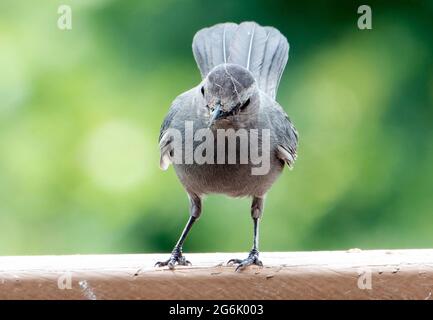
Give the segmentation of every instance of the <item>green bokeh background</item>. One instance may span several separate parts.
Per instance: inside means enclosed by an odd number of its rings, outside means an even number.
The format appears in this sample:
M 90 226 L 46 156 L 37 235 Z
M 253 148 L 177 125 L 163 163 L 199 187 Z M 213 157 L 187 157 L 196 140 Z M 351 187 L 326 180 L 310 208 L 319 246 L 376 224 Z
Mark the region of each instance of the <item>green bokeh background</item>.
M 293 120 L 300 134 L 299 158 L 293 171 L 286 170 L 268 194 L 261 230 L 261 249 L 265 251 L 316 250 L 359 248 L 423 248 L 433 245 L 433 2 L 387 1 L 370 3 L 373 13 L 373 30 L 358 30 L 357 4 L 346 1 L 202 1 L 157 1 L 71 0 L 23 1 L 1 0 L 0 5 L 0 255 L 38 254 L 169 252 L 188 218 L 187 198 L 171 167 L 166 173 L 159 170 L 158 137 L 160 124 L 174 97 L 201 81 L 191 50 L 192 37 L 198 29 L 220 22 L 254 20 L 263 25 L 274 25 L 287 37 L 291 46 L 289 61 L 279 89 L 278 100 Z M 230 199 L 216 195 L 205 198 L 203 214 L 187 241 L 184 250 L 188 252 L 247 251 L 251 247 L 252 231 L 248 199 Z M 63 32 L 57 28 L 57 8 L 61 3 L 72 6 L 73 30 Z

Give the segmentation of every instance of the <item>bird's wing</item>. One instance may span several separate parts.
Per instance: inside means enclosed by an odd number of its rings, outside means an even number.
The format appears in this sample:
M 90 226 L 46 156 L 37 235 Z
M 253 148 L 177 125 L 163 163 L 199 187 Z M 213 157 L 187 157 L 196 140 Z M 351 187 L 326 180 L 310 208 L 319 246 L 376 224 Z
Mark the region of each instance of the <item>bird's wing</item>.
M 160 129 L 159 141 L 160 155 L 160 168 L 165 171 L 172 162 L 171 159 L 173 151 L 172 139 L 174 138 L 170 135 L 168 131 L 174 118 L 181 108 L 182 106 L 181 100 L 178 96 L 172 104 L 168 112 L 168 113 L 164 119 Z
M 276 156 L 281 160 L 285 162 L 291 169 L 297 157 L 298 137 L 298 133 L 287 114 L 283 109 L 278 103 L 274 103 L 271 107 L 271 111 L 269 112 L 270 120 L 271 121 L 275 131 L 276 138 L 278 142 L 276 148 Z

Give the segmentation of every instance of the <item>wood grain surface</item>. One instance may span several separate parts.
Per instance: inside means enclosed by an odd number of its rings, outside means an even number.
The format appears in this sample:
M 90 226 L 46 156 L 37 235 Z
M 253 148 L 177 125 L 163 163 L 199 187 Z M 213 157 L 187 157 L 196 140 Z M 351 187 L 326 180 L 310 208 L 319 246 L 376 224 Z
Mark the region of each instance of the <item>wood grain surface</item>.
M 246 253 L 223 253 L 185 254 L 194 265 L 186 267 L 178 267 L 173 271 L 166 268 L 154 268 L 155 261 L 167 259 L 168 254 L 98 255 L 41 256 L 18 256 L 0 257 L 0 299 L 212 299 L 432 299 L 433 283 L 433 250 L 385 250 L 363 251 L 356 248 L 346 251 L 320 252 L 283 252 L 261 253 L 261 258 L 265 266 L 261 268 L 255 266 L 241 272 L 235 272 L 233 266 L 226 266 L 225 262 L 232 258 L 246 257 Z

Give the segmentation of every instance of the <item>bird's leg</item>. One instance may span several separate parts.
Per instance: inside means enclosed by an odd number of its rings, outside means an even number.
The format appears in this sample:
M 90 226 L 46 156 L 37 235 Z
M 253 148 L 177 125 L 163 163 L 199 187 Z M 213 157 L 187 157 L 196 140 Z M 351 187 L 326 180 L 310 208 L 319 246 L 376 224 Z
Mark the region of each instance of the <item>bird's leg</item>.
M 169 259 L 165 261 L 157 262 L 155 266 L 161 267 L 163 266 L 167 266 L 171 269 L 174 269 L 175 264 L 182 265 L 191 265 L 191 263 L 187 260 L 185 258 L 182 254 L 182 250 L 183 244 L 188 234 L 194 223 L 199 217 L 201 213 L 201 200 L 199 196 L 193 195 L 189 195 L 190 199 L 190 216 L 186 225 L 182 233 L 173 250 Z
M 174 265 L 176 264 L 181 265 L 187 265 L 191 264 L 182 254 L 182 249 L 183 243 L 185 240 L 190 230 L 196 219 L 195 217 L 191 216 L 188 221 L 180 237 L 173 250 L 169 259 L 165 261 L 160 261 L 156 263 L 156 266 L 160 267 L 165 266 L 167 265 L 170 269 L 174 269 Z
M 228 265 L 234 264 L 238 264 L 235 271 L 239 271 L 250 265 L 254 265 L 263 266 L 262 262 L 259 259 L 258 243 L 259 241 L 259 219 L 261 218 L 263 209 L 263 197 L 254 197 L 253 202 L 251 208 L 251 213 L 254 225 L 254 231 L 253 246 L 251 251 L 246 259 L 232 259 L 227 262 Z

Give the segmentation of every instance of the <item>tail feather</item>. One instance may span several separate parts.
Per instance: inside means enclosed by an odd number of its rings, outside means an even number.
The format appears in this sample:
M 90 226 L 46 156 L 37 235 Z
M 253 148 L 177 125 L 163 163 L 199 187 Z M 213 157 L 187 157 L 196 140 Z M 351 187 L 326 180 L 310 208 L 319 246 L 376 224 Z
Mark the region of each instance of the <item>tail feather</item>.
M 228 62 L 240 65 L 251 71 L 251 72 L 257 80 L 260 75 L 260 71 L 262 66 L 267 40 L 267 34 L 265 29 L 253 22 L 246 22 L 239 25 L 234 36 L 230 46 Z
M 257 79 L 259 83 L 259 87 L 265 92 L 272 97 L 275 98 L 280 80 L 286 65 L 288 59 L 289 45 L 286 38 L 276 29 L 272 27 L 265 27 L 267 34 L 266 50 L 263 58 L 263 62 L 260 75 Z
M 209 72 L 216 66 L 222 63 L 228 63 L 229 50 L 231 42 L 238 25 L 234 23 L 225 23 L 223 24 L 218 24 L 212 27 L 202 29 L 195 34 L 193 41 L 193 53 L 200 70 L 203 79 Z
M 233 63 L 241 65 L 251 71 L 257 82 L 260 89 L 275 99 L 280 79 L 288 59 L 288 54 L 289 46 L 286 38 L 276 29 L 272 27 L 263 27 L 254 22 L 244 22 L 238 25 L 234 23 L 228 23 L 218 24 L 212 27 L 203 29 L 196 33 L 193 42 L 193 52 L 203 79 L 216 66 L 223 63 Z

